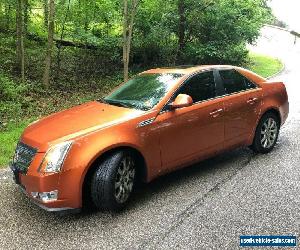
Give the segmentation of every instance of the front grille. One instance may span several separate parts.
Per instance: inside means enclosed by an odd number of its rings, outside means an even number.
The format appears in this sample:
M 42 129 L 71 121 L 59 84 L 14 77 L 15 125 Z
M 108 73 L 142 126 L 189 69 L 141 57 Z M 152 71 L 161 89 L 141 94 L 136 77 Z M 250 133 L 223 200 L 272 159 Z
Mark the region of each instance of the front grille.
M 36 149 L 21 142 L 19 142 L 16 148 L 16 149 L 12 165 L 21 173 L 26 174 L 31 163 L 33 159 L 37 152 L 37 149 Z

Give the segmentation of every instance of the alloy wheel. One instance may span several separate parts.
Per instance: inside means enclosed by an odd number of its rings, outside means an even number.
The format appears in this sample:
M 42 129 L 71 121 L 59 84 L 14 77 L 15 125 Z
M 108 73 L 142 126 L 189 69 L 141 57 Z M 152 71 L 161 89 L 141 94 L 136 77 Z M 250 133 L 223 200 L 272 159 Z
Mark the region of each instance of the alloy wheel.
M 118 203 L 125 203 L 128 199 L 133 189 L 135 173 L 135 167 L 134 160 L 129 156 L 123 158 L 117 171 L 115 182 L 115 197 Z
M 277 123 L 274 119 L 270 117 L 264 123 L 261 129 L 261 144 L 263 148 L 268 149 L 272 147 L 275 144 L 278 133 L 278 128 Z

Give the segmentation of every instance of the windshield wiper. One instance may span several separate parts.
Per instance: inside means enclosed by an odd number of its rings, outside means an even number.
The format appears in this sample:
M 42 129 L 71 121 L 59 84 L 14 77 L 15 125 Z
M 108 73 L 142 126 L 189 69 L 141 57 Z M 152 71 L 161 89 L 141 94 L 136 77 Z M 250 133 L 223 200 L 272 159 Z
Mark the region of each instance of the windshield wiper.
M 107 100 L 103 98 L 101 98 L 96 101 L 103 103 L 117 106 L 121 107 L 138 109 L 146 111 L 148 110 L 148 108 L 143 106 L 132 104 L 127 103 L 119 101 L 113 100 Z
M 105 100 L 104 99 L 105 103 L 121 107 L 129 108 L 133 108 L 132 105 L 122 102 L 118 101 L 110 100 Z
M 107 104 L 109 103 L 103 98 L 101 98 L 96 101 Z

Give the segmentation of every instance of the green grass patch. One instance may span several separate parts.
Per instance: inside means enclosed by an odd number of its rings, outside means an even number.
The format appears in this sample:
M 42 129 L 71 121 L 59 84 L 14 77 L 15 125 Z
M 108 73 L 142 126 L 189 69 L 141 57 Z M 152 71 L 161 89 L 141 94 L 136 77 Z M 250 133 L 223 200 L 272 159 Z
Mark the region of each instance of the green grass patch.
M 23 131 L 31 121 L 32 120 L 28 121 L 24 121 L 17 124 L 13 124 L 13 123 L 9 124 L 5 130 L 0 131 L 0 142 L 1 140 L 0 147 L 0 167 L 7 167 L 13 156 L 16 145 Z
M 247 66 L 250 70 L 264 77 L 269 77 L 275 74 L 280 71 L 283 67 L 283 64 L 279 59 L 264 55 L 258 54 L 251 52 L 249 54 L 249 62 Z

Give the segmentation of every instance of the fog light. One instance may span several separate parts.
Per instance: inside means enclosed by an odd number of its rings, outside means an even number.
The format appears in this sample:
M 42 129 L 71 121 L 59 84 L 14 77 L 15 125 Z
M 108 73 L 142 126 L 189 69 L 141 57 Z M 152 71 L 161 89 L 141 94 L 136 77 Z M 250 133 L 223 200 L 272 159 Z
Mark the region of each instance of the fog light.
M 39 195 L 39 193 L 37 192 L 31 192 L 32 197 L 36 199 L 38 199 Z
M 55 191 L 45 192 L 40 192 L 42 193 L 36 192 L 31 192 L 32 197 L 36 199 L 38 199 L 45 203 L 57 200 L 58 196 L 58 192 L 56 189 Z

